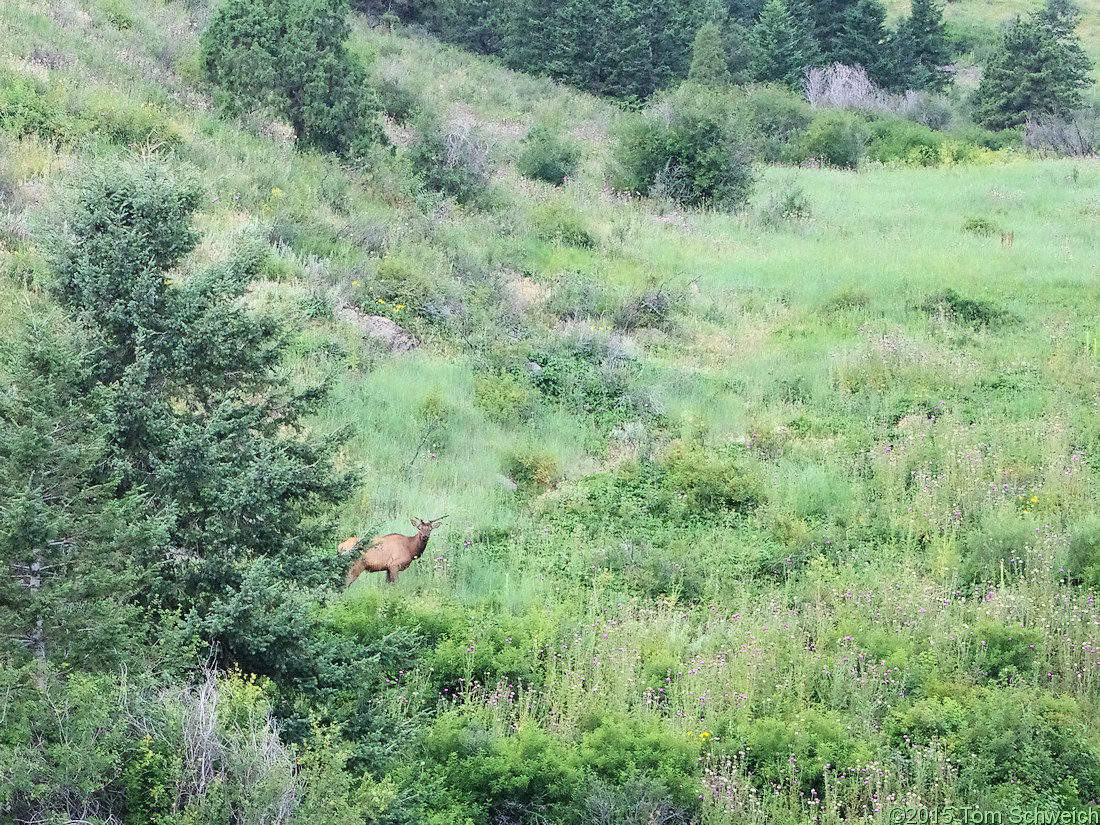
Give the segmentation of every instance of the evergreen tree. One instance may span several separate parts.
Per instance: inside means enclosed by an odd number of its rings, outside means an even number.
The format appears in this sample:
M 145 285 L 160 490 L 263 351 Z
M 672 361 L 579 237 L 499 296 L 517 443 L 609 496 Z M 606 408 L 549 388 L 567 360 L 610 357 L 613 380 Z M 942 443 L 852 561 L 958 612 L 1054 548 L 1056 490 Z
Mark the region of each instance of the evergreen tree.
M 952 62 L 941 8 L 932 0 L 912 0 L 911 15 L 900 23 L 894 40 L 897 71 L 891 87 L 897 90 L 925 90 L 933 92 L 942 92 L 951 84 L 951 75 L 940 69 Z
M 32 655 L 41 664 L 64 661 L 87 668 L 114 667 L 127 661 L 144 639 L 140 629 L 141 614 L 132 602 L 144 583 L 142 572 L 133 562 L 134 554 L 147 553 L 165 541 L 164 520 L 137 489 L 118 496 L 102 414 L 111 389 L 98 386 L 88 367 L 92 354 L 57 311 L 37 304 L 29 318 L 0 347 L 0 570 L 0 648 L 6 656 Z
M 886 8 L 879 0 L 859 0 L 848 8 L 841 14 L 841 26 L 829 58 L 829 63 L 839 63 L 850 66 L 863 66 L 871 80 L 881 87 L 893 85 L 895 68 L 885 24 Z
M 1062 50 L 1059 72 L 1064 76 L 1067 86 L 1076 86 L 1080 91 L 1092 85 L 1093 81 L 1090 74 L 1094 65 L 1082 48 L 1077 32 L 1081 17 L 1080 10 L 1072 0 L 1046 0 L 1045 4 L 1035 15 L 1037 21 L 1059 44 Z
M 725 28 L 724 39 L 724 48 L 727 59 L 727 65 L 732 83 L 740 85 L 752 82 L 752 66 L 756 59 L 757 47 L 751 30 L 738 21 L 730 21 Z
M 611 0 L 599 21 L 596 55 L 589 90 L 628 102 L 639 102 L 649 96 L 655 89 L 652 84 L 652 50 L 642 11 L 642 4 L 636 0 Z
M 382 133 L 373 116 L 378 106 L 367 89 L 364 69 L 343 45 L 351 30 L 346 22 L 347 0 L 274 0 L 261 4 L 246 0 L 225 0 L 201 37 L 201 57 L 204 73 L 215 88 L 215 101 L 231 115 L 265 107 L 288 119 L 300 144 L 343 154 L 361 151 L 368 141 L 382 139 Z
M 724 49 L 723 35 L 720 26 L 714 22 L 707 22 L 699 29 L 693 45 L 691 66 L 689 72 L 688 79 L 692 82 L 711 87 L 721 87 L 730 85 L 731 77 Z
M 259 245 L 245 245 L 227 264 L 195 274 L 178 284 L 175 267 L 198 240 L 189 223 L 198 201 L 198 188 L 156 166 L 124 166 L 90 171 L 78 184 L 64 235 L 54 241 L 57 298 L 81 322 L 99 354 L 88 370 L 108 398 L 100 415 L 115 499 L 144 493 L 166 520 L 164 541 L 154 549 L 134 548 L 135 562 L 151 576 L 144 597 L 170 607 L 204 612 L 216 595 L 237 591 L 255 559 L 271 558 L 285 577 L 304 584 L 325 582 L 330 572 L 314 555 L 329 539 L 321 518 L 347 489 L 347 482 L 330 466 L 333 444 L 306 438 L 302 418 L 320 397 L 318 392 L 291 393 L 278 378 L 276 370 L 286 340 L 274 320 L 249 314 L 240 300 L 264 257 Z
M 763 82 L 780 82 L 794 89 L 801 89 L 805 68 L 814 64 L 816 57 L 816 47 L 804 21 L 795 18 L 783 0 L 767 0 L 761 12 L 760 19 L 753 31 L 756 50 L 750 69 L 755 80 Z
M 569 35 L 581 33 L 581 20 L 565 23 L 573 15 L 568 3 L 558 3 L 551 0 L 514 0 L 509 7 L 504 28 L 504 38 L 502 54 L 506 64 L 512 69 L 533 74 L 544 74 L 560 79 L 571 70 L 565 49 L 572 41 Z
M 1075 9 L 1064 0 L 1048 0 L 1047 6 L 1028 19 L 1018 19 L 1006 30 L 1000 47 L 990 58 L 975 96 L 975 119 L 987 128 L 1000 129 L 1021 125 L 1029 118 L 1052 114 L 1066 115 L 1081 105 L 1083 90 L 1093 82 L 1088 74 L 1091 64 L 1081 49 L 1075 30 L 1077 19 Z
M 851 11 L 859 0 L 791 0 L 789 8 L 795 20 L 808 20 L 811 35 L 815 43 L 819 59 L 818 63 L 827 65 L 838 62 L 845 62 L 836 55 L 838 43 L 844 31 Z

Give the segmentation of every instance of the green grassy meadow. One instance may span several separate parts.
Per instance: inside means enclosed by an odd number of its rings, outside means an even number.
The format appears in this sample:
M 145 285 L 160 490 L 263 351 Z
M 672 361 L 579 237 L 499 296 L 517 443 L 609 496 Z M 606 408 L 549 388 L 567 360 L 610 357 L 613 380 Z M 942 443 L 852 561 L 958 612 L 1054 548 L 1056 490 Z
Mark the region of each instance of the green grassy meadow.
M 225 256 L 242 234 L 266 238 L 273 253 L 248 298 L 296 330 L 287 381 L 333 388 L 311 427 L 346 435 L 337 460 L 361 482 L 337 514 L 332 546 L 346 537 L 409 531 L 409 519 L 449 516 L 396 586 L 369 575 L 319 608 L 322 627 L 377 651 L 383 677 L 347 700 L 346 726 L 378 724 L 356 756 L 375 792 L 373 822 L 550 822 L 585 775 L 598 779 L 573 809 L 580 822 L 888 822 L 895 806 L 1093 810 L 1100 801 L 1100 495 L 1100 161 L 1035 159 L 1006 149 L 942 167 L 763 168 L 749 207 L 731 216 L 614 194 L 603 183 L 619 112 L 606 104 L 417 38 L 356 27 L 354 44 L 377 75 L 400 79 L 444 119 L 469 123 L 488 137 L 493 168 L 488 208 L 463 208 L 414 188 L 398 152 L 360 169 L 292 150 L 274 123 L 219 121 L 197 81 L 197 33 L 211 10 L 207 3 L 12 0 L 0 8 L 0 71 L 33 79 L 53 106 L 55 137 L 0 135 L 0 332 L 41 311 L 49 274 L 36 237 L 70 177 L 97 158 L 144 158 L 192 169 L 208 193 L 196 226 L 203 240 L 178 277 Z M 521 138 L 536 121 L 575 135 L 585 151 L 580 172 L 559 189 L 521 178 L 513 165 Z M 342 303 L 394 319 L 422 342 L 412 354 L 396 355 L 332 313 Z M 769 204 L 794 190 L 808 206 L 803 216 L 767 222 Z M 982 21 L 1004 11 L 982 4 Z

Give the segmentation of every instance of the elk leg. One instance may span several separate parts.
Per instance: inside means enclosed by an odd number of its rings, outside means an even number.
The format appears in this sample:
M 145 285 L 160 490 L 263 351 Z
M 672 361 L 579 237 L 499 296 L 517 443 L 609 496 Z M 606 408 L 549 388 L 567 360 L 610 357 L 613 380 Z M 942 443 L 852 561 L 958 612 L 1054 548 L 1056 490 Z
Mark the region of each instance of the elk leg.
M 397 578 L 396 571 L 392 568 L 388 568 L 386 577 L 387 583 L 395 583 Z

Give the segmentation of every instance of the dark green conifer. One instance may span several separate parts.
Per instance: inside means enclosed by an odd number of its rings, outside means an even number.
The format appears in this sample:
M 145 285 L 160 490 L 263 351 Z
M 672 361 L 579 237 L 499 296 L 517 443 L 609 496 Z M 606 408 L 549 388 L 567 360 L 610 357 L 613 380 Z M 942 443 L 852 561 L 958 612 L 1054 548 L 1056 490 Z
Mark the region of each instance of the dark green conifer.
M 263 4 L 245 0 L 225 0 L 201 37 L 201 60 L 205 75 L 215 89 L 215 100 L 222 109 L 231 114 L 266 108 L 289 121 L 301 145 L 344 154 L 360 151 L 372 140 L 382 140 L 382 131 L 373 118 L 378 106 L 365 82 L 365 70 L 343 45 L 351 30 L 346 22 L 347 0 L 272 0 Z
M 859 0 L 842 12 L 840 29 L 827 62 L 863 67 L 872 81 L 881 88 L 892 84 L 895 67 L 885 23 L 886 8 L 880 0 Z
M 814 64 L 817 56 L 816 47 L 808 29 L 807 21 L 793 16 L 784 0 L 767 0 L 761 12 L 760 19 L 753 31 L 756 50 L 750 69 L 755 80 L 763 82 L 780 82 L 794 89 L 801 89 L 806 67 Z
M 932 0 L 912 0 L 911 15 L 900 23 L 894 39 L 895 47 L 896 72 L 892 85 L 897 90 L 925 90 L 933 92 L 943 92 L 952 82 L 951 74 L 943 69 L 951 63 L 951 55 L 941 8 Z
M 720 26 L 711 20 L 700 27 L 693 45 L 691 66 L 688 77 L 689 81 L 706 86 L 719 88 L 730 85 L 731 77 L 724 49 L 723 35 Z
M 1023 124 L 1027 119 L 1047 115 L 1067 116 L 1082 104 L 1082 91 L 1093 82 L 1089 74 L 1091 63 L 1082 51 L 1076 34 L 1077 14 L 1075 7 L 1066 0 L 1049 0 L 1044 8 L 1027 19 L 1018 19 L 1005 31 L 1001 45 L 986 64 L 981 82 L 975 93 L 975 120 L 990 129 L 1002 129 Z

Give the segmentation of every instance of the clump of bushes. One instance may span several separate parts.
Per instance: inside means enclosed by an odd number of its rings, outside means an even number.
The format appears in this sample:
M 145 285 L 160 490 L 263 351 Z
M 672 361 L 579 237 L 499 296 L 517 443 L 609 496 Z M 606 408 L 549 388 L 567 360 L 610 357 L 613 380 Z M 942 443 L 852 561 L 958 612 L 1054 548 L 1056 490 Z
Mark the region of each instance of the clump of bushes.
M 460 125 L 445 127 L 430 123 L 422 128 L 420 135 L 410 150 L 408 157 L 414 171 L 421 179 L 426 188 L 454 198 L 459 204 L 476 204 L 483 201 L 488 189 L 490 179 L 489 144 L 471 125 Z
M 556 457 L 547 451 L 533 448 L 520 450 L 510 453 L 504 460 L 504 474 L 513 481 L 521 492 L 542 492 L 554 486 L 559 478 L 559 470 Z
M 812 219 L 812 210 L 809 200 L 802 189 L 793 183 L 789 183 L 781 191 L 772 193 L 760 209 L 759 216 L 760 223 L 767 229 L 774 230 L 802 221 Z
M 586 227 L 582 217 L 578 212 L 560 203 L 550 202 L 537 207 L 533 216 L 534 227 L 537 235 L 540 239 L 580 248 L 592 248 L 595 244 L 595 240 Z
M 477 375 L 474 380 L 474 390 L 475 402 L 492 421 L 508 424 L 516 424 L 530 417 L 537 408 L 539 394 L 529 377 L 509 372 L 502 371 L 494 373 Z
M 962 230 L 967 233 L 985 237 L 993 236 L 998 230 L 997 225 L 991 220 L 982 216 L 970 216 L 965 219 L 963 223 Z
M 383 77 L 376 81 L 374 87 L 382 112 L 398 125 L 404 125 L 414 120 L 423 109 L 423 102 L 417 94 L 398 81 L 388 77 Z
M 624 349 L 618 336 L 579 329 L 561 339 L 532 348 L 529 355 L 534 383 L 543 395 L 561 404 L 571 412 L 589 415 L 595 420 L 611 425 L 637 415 L 641 406 L 635 391 L 634 382 L 637 366 L 634 359 Z
M 864 156 L 869 137 L 869 133 L 865 120 L 858 116 L 842 112 L 831 112 L 818 118 L 811 124 L 795 146 L 793 159 L 799 162 L 815 161 L 822 165 L 840 168 L 856 169 Z
M 576 320 L 602 317 L 611 313 L 614 307 L 614 295 L 597 279 L 582 272 L 570 271 L 561 274 L 546 301 L 546 310 L 561 320 Z
M 528 132 L 522 143 L 517 162 L 517 168 L 522 175 L 558 186 L 562 185 L 566 178 L 575 174 L 582 153 L 577 143 L 542 126 L 536 126 Z
M 1071 527 L 1067 552 L 1066 567 L 1073 580 L 1093 588 L 1100 588 L 1100 519 L 1092 517 Z
M 432 816 L 421 821 L 440 822 L 532 822 L 544 819 L 569 825 L 582 822 L 664 822 L 672 825 L 694 821 L 699 807 L 696 773 L 700 741 L 689 739 L 663 727 L 658 720 L 620 714 L 592 714 L 579 720 L 576 742 L 546 732 L 536 725 L 526 724 L 514 731 L 502 731 L 487 713 L 469 705 L 440 714 L 424 740 L 424 754 L 437 775 L 422 783 L 427 789 L 419 802 Z
M 808 103 L 785 87 L 774 85 L 764 85 L 747 90 L 741 105 L 746 117 L 754 154 L 764 162 L 775 163 L 785 159 L 789 153 L 789 147 L 797 141 L 814 119 L 814 114 Z
M 990 301 L 966 298 L 950 288 L 943 292 L 931 295 L 921 306 L 921 310 L 934 317 L 939 316 L 951 321 L 968 325 L 976 328 L 993 326 L 1010 322 L 1013 318 L 1011 313 Z
M 687 206 L 702 206 L 731 211 L 744 205 L 752 191 L 754 180 L 749 142 L 731 96 L 693 84 L 686 84 L 675 91 L 663 96 L 628 123 L 621 135 L 616 155 L 617 167 L 612 175 L 614 188 L 621 191 L 668 198 Z
M 1007 800 L 1020 803 L 1044 800 L 1060 808 L 1070 809 L 1086 803 L 1100 793 L 1100 753 L 1079 733 L 1085 712 L 1072 697 L 1050 696 L 1025 687 L 992 687 L 969 691 L 954 697 L 928 696 L 892 712 L 884 728 L 900 752 L 916 754 L 934 742 L 947 743 L 948 752 L 966 756 L 959 761 L 957 788 L 970 799 Z
M 659 457 L 626 461 L 610 472 L 591 475 L 580 483 L 577 497 L 565 503 L 562 517 L 587 525 L 599 522 L 619 536 L 624 529 L 648 536 L 660 535 L 687 525 L 706 526 L 718 519 L 747 514 L 767 500 L 762 481 L 755 469 L 739 455 L 727 450 L 706 450 L 679 444 Z
M 940 163 L 941 147 L 945 139 L 943 135 L 926 126 L 898 118 L 874 120 L 869 127 L 870 134 L 867 149 L 867 158 L 884 163 L 897 163 L 919 166 L 931 166 Z
M 59 101 L 27 79 L 16 77 L 0 72 L 0 129 L 16 138 L 34 134 L 44 139 L 65 142 L 73 136 L 75 126 Z
M 658 284 L 642 293 L 624 300 L 615 313 L 614 320 L 615 326 L 624 331 L 630 331 L 639 328 L 649 328 L 667 331 L 672 330 L 673 313 L 685 300 L 682 292 L 662 284 Z
M 828 299 L 823 307 L 825 311 L 834 313 L 863 308 L 869 305 L 872 299 L 870 294 L 865 288 L 854 286 L 848 286 L 841 289 Z

